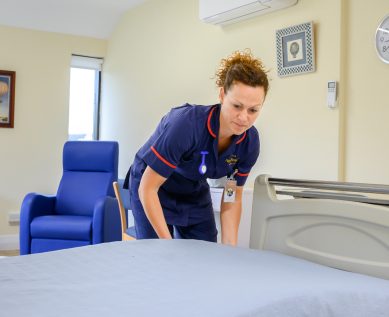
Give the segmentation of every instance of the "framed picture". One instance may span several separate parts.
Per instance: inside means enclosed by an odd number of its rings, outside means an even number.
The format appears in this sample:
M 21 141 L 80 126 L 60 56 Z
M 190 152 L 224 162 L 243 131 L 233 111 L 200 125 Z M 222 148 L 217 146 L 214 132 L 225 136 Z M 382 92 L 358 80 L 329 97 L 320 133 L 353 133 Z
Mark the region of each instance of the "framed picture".
M 13 128 L 14 124 L 14 111 L 15 89 L 15 79 L 16 73 L 13 71 L 8 71 L 0 70 L 0 128 Z
M 305 23 L 281 29 L 276 31 L 277 66 L 278 76 L 283 77 L 305 73 L 314 72 L 315 70 L 313 22 L 312 22 Z

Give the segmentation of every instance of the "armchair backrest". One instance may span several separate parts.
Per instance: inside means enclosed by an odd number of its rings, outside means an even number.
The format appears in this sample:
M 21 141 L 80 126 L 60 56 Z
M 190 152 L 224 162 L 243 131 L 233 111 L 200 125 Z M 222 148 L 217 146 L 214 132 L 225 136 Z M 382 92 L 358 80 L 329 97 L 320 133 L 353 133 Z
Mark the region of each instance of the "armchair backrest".
M 93 211 L 97 200 L 102 197 L 107 196 L 115 197 L 112 186 L 112 182 L 117 180 L 118 174 L 118 157 L 119 147 L 117 142 L 111 141 L 69 141 L 65 143 L 63 151 L 63 173 L 57 193 L 56 204 L 56 210 L 57 214 L 70 215 L 78 215 L 89 216 L 93 215 Z

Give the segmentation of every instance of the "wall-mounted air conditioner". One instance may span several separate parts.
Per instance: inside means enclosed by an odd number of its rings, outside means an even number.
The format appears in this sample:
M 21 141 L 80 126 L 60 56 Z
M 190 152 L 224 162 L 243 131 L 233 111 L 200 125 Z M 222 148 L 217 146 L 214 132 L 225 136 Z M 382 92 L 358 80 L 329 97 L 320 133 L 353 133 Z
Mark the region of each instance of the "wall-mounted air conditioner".
M 282 9 L 296 4 L 298 0 L 222 0 L 199 0 L 199 15 L 201 20 L 207 23 L 222 25 L 233 23 L 256 16 L 266 14 L 270 12 Z

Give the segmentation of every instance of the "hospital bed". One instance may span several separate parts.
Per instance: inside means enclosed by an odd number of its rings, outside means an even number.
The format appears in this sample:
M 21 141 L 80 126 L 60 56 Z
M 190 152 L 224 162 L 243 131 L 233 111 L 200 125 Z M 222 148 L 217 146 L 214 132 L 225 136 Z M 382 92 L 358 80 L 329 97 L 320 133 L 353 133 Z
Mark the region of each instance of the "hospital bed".
M 250 245 L 253 249 L 231 247 L 218 244 L 191 240 L 142 240 L 115 242 L 33 255 L 0 259 L 0 316 L 22 316 L 149 316 L 274 316 L 278 317 L 325 316 L 389 316 L 389 210 L 387 206 L 347 200 L 351 194 L 325 193 L 324 198 L 315 190 L 315 197 L 306 189 L 283 183 L 266 175 L 260 175 L 255 182 Z
M 338 182 L 295 180 L 272 178 L 268 175 L 260 175 L 256 180 L 253 201 L 253 210 L 251 224 L 250 248 L 265 249 L 276 251 L 344 270 L 362 273 L 389 279 L 389 186 L 385 185 Z M 296 199 L 279 199 L 278 195 L 292 196 Z

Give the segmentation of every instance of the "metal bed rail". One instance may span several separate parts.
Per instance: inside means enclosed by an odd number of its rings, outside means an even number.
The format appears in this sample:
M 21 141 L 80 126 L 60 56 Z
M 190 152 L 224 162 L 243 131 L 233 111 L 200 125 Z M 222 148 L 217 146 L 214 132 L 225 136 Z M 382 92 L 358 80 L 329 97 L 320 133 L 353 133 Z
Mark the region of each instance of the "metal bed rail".
M 268 180 L 269 184 L 276 186 L 294 187 L 301 188 L 307 188 L 310 190 L 303 190 L 295 191 L 287 189 L 280 189 L 276 190 L 276 194 L 293 196 L 295 198 L 313 198 L 332 199 L 352 201 L 373 204 L 389 206 L 389 197 L 384 197 L 384 199 L 374 197 L 370 197 L 360 194 L 352 194 L 355 193 L 363 193 L 385 195 L 389 195 L 389 185 L 374 184 L 328 181 L 308 180 L 292 179 L 288 179 L 269 177 Z M 326 191 L 313 191 L 310 189 L 324 190 Z M 353 192 L 353 193 L 345 193 L 347 192 Z

